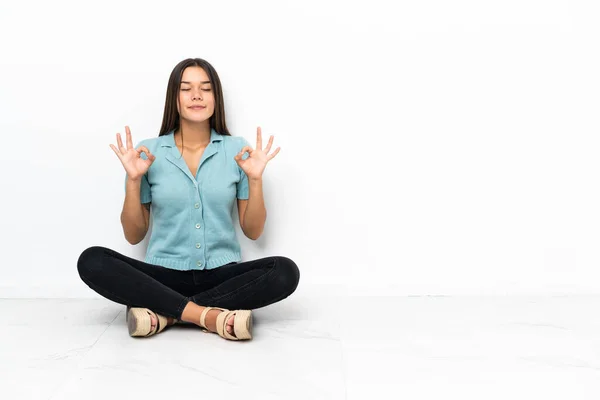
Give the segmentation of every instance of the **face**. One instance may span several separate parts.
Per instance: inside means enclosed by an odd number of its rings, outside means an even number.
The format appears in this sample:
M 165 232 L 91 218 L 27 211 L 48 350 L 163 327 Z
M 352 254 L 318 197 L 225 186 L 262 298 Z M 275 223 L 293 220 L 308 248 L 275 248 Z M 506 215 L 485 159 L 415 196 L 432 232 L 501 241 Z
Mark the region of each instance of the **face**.
M 178 111 L 182 119 L 192 122 L 199 122 L 208 121 L 214 112 L 214 103 L 215 103 L 212 85 L 206 72 L 200 67 L 188 67 L 183 71 L 178 98 Z

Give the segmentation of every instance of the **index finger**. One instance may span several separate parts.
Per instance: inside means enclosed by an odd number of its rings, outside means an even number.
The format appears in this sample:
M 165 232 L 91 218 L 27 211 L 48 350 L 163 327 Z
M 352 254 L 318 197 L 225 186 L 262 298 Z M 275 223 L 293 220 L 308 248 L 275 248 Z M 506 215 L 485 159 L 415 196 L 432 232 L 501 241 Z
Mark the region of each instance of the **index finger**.
M 145 153 L 148 159 L 153 160 L 155 157 L 146 146 L 142 145 L 137 148 L 136 151 L 141 155 L 142 152 Z
M 132 136 L 130 130 L 128 126 L 125 127 L 126 133 L 126 140 L 128 150 L 133 148 Z

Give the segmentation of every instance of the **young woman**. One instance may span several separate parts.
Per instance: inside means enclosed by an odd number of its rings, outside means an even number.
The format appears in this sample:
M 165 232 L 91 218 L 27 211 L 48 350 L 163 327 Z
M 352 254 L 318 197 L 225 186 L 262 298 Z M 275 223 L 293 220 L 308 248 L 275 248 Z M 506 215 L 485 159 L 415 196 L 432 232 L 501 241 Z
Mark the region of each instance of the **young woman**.
M 248 238 L 255 240 L 262 234 L 266 218 L 262 176 L 267 163 L 280 152 L 278 148 L 270 154 L 273 135 L 263 150 L 261 128 L 257 129 L 256 147 L 252 148 L 244 138 L 231 136 L 226 126 L 222 87 L 216 71 L 207 61 L 196 58 L 183 60 L 172 71 L 168 84 L 162 126 L 157 138 L 143 140 L 134 148 L 130 129 L 126 127 L 126 145 L 122 143 L 121 135 L 116 133 L 117 146 L 110 145 L 126 170 L 125 197 L 121 220 L 126 240 L 133 245 L 141 242 L 147 234 L 152 213 L 152 229 L 145 261 L 136 260 L 104 247 L 94 246 L 82 251 L 77 264 L 80 277 L 93 290 L 110 300 L 127 306 L 127 322 L 130 335 L 148 337 L 179 321 L 196 324 L 205 332 L 215 332 L 228 340 L 252 339 L 252 310 L 280 301 L 294 292 L 299 282 L 299 270 L 295 263 L 287 257 L 274 256 L 243 262 L 234 227 L 233 206 L 236 198 L 240 228 Z

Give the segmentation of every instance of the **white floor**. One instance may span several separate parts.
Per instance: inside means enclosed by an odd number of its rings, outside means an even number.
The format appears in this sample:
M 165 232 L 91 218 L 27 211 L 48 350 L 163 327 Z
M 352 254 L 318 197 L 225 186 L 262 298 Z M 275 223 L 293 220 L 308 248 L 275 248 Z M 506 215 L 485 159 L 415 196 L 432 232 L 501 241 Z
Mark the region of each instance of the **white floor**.
M 272 399 L 474 399 L 600 399 L 600 296 L 516 297 L 350 297 L 298 292 L 283 302 L 255 311 L 254 340 L 245 342 L 231 342 L 189 326 L 175 326 L 152 338 L 136 339 L 128 337 L 123 307 L 103 299 L 34 299 L 28 300 L 0 299 L 0 313 L 3 327 L 0 331 L 0 399 L 165 399 L 169 398 Z

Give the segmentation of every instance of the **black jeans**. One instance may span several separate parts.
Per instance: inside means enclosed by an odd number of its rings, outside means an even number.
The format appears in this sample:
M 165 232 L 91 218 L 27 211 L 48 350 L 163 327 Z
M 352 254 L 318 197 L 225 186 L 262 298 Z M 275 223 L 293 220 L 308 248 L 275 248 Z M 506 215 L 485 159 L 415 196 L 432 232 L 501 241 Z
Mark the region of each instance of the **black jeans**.
M 202 306 L 220 307 L 233 310 L 238 309 L 255 309 L 280 301 L 294 292 L 299 282 L 299 270 L 296 264 L 287 257 L 273 256 L 245 262 L 227 264 L 211 270 L 202 270 L 180 271 L 146 263 L 123 255 L 106 247 L 94 246 L 83 251 L 78 260 L 77 266 L 80 277 L 89 287 L 107 299 L 127 306 L 148 308 L 159 314 L 180 319 L 183 310 L 190 301 Z

